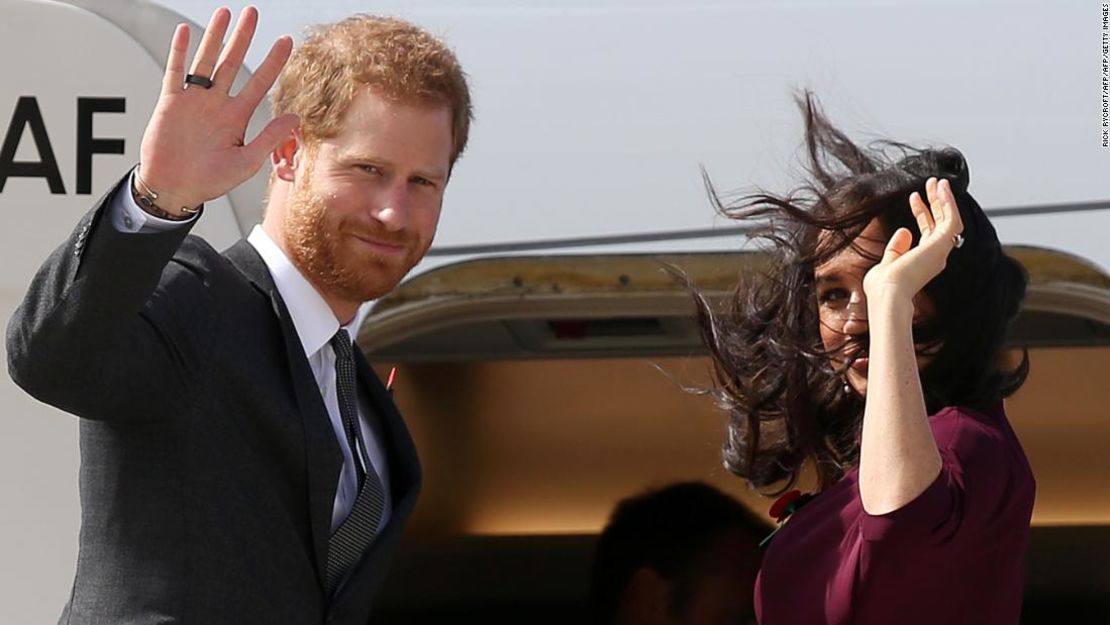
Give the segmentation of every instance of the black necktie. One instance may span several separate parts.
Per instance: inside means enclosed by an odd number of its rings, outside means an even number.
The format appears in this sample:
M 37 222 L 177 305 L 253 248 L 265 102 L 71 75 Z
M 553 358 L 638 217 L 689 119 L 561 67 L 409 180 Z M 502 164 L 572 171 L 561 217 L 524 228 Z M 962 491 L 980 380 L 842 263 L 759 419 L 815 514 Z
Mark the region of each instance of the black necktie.
M 336 381 L 340 412 L 359 483 L 359 493 L 348 516 L 330 537 L 327 561 L 326 582 L 329 595 L 334 593 L 350 566 L 357 561 L 375 537 L 384 509 L 384 493 L 380 479 L 372 464 L 367 459 L 365 470 L 360 459 L 366 459 L 357 410 L 355 364 L 352 343 L 346 331 L 342 327 L 330 341 L 336 356 Z

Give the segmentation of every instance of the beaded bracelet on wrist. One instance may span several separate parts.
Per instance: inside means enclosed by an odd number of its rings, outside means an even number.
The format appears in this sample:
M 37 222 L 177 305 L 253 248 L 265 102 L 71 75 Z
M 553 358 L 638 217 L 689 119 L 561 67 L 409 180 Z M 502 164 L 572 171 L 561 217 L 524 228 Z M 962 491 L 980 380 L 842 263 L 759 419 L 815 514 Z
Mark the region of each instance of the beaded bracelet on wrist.
M 179 209 L 185 214 L 181 215 L 172 214 L 156 204 L 159 194 L 149 187 L 141 177 L 138 165 L 135 170 L 134 183 L 131 190 L 136 203 L 147 213 L 160 218 L 173 221 L 183 221 L 190 218 L 199 211 L 200 207 L 189 207 L 183 206 Z

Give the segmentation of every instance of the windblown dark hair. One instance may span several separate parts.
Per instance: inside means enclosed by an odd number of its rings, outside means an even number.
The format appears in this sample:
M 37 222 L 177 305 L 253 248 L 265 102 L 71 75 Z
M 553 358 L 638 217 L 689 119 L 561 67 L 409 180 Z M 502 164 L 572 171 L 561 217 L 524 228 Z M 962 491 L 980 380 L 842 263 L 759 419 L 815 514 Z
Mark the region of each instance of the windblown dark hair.
M 723 454 L 725 467 L 759 489 L 781 483 L 780 493 L 794 485 L 805 462 L 813 463 L 821 490 L 833 484 L 858 460 L 864 400 L 857 393 L 844 390 L 846 365 L 834 369 L 820 338 L 814 270 L 850 246 L 863 229 L 876 218 L 887 236 L 902 226 L 913 232 L 915 246 L 921 237 L 907 200 L 914 190 L 925 196 L 925 181 L 931 177 L 949 179 L 963 222 L 965 243 L 949 255 L 945 269 L 923 289 L 936 308 L 935 316 L 914 330 L 917 348 L 934 356 L 920 374 L 929 415 L 949 405 L 987 410 L 1020 388 L 1028 373 L 1028 354 L 1015 369 L 1002 366 L 1003 346 L 1009 324 L 1017 316 L 1026 291 L 1027 275 L 1020 264 L 1004 254 L 994 228 L 968 190 L 970 172 L 962 154 L 953 148 L 921 149 L 885 140 L 860 148 L 827 120 L 809 91 L 796 98 L 805 122 L 808 182 L 785 197 L 759 192 L 727 205 L 705 178 L 711 198 L 720 212 L 734 219 L 758 221 L 756 236 L 764 241 L 771 260 L 765 271 L 741 277 L 732 298 L 717 312 L 696 289 L 695 300 L 704 341 L 710 350 L 714 372 L 713 395 L 730 416 Z M 867 335 L 850 337 L 865 348 Z

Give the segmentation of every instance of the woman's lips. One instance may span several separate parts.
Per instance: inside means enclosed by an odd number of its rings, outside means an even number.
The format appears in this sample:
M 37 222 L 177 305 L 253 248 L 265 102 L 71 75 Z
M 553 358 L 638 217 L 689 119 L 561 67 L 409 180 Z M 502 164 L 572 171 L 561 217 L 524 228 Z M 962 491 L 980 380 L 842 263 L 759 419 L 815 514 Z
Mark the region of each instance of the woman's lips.
M 851 369 L 861 372 L 866 373 L 867 369 L 868 369 L 869 359 L 866 355 L 855 358 L 851 364 Z

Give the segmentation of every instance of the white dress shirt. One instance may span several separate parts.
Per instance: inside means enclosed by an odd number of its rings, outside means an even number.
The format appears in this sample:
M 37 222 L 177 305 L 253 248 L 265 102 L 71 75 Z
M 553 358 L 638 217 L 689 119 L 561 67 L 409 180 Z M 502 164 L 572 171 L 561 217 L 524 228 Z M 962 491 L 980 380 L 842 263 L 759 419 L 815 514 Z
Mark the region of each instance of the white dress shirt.
M 319 293 L 265 231 L 256 225 L 246 240 L 259 254 L 267 267 L 291 317 L 326 408 L 344 459 L 333 507 L 331 527 L 333 533 L 348 515 L 358 495 L 358 483 L 353 454 L 348 444 L 338 401 L 335 367 L 335 354 L 329 343 L 340 327 L 335 315 Z M 388 466 L 380 423 L 369 419 L 368 401 L 361 390 L 358 395 L 359 420 L 367 457 L 359 459 L 364 468 L 370 463 L 381 480 L 385 504 L 378 530 L 385 526 L 391 514 L 391 499 Z M 134 233 L 162 231 L 183 226 L 193 220 L 171 221 L 156 217 L 142 210 L 135 202 L 130 192 L 116 193 L 109 210 L 112 224 L 118 231 Z M 351 338 L 356 337 L 359 315 L 345 328 Z

